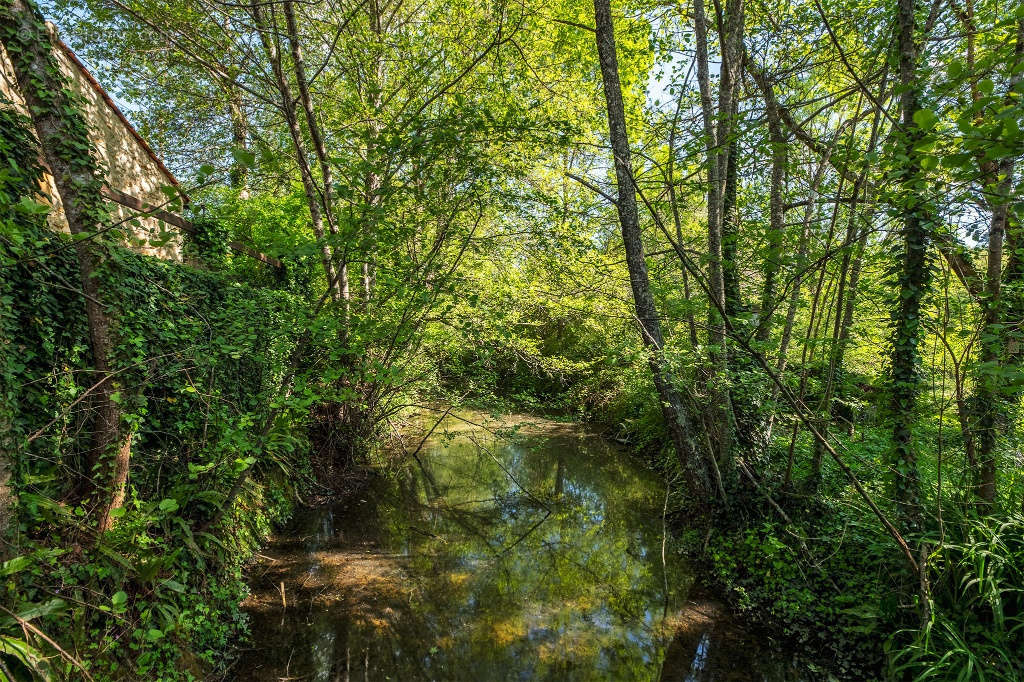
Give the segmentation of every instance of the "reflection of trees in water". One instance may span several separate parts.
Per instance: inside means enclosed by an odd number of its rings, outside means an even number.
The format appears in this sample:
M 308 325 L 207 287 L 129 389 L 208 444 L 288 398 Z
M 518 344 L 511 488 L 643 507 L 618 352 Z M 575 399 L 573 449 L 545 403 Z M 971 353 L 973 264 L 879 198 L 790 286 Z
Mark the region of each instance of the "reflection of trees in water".
M 317 544 L 393 565 L 400 590 L 356 589 L 321 610 L 304 606 L 289 611 L 290 628 L 274 622 L 267 633 L 290 630 L 290 640 L 279 648 L 276 671 L 318 680 L 415 679 L 476 680 L 535 679 L 654 679 L 661 669 L 670 632 L 663 622 L 667 604 L 681 601 L 665 588 L 686 594 L 691 576 L 671 560 L 664 575 L 661 558 L 663 489 L 655 477 L 598 438 L 561 437 L 512 442 L 477 432 L 455 438 L 438 437 L 421 451 L 417 464 L 365 494 L 366 504 L 312 520 L 299 532 Z M 671 644 L 680 657 L 689 645 L 678 639 Z
M 659 516 L 654 504 L 661 492 L 655 479 L 611 456 L 613 452 L 599 441 L 557 437 L 544 443 L 511 444 L 493 438 L 481 443 L 461 437 L 428 450 L 417 484 L 400 492 L 404 504 L 391 510 L 401 516 L 388 526 L 419 528 L 408 536 L 415 557 L 409 567 L 418 591 L 416 605 L 438 629 L 433 635 L 441 645 L 432 660 L 438 674 L 459 662 L 459 676 L 498 679 L 524 672 L 531 677 L 586 677 L 649 678 L 657 671 L 662 644 L 660 618 L 665 598 L 660 566 L 651 566 L 649 548 L 660 547 L 660 529 L 649 522 Z

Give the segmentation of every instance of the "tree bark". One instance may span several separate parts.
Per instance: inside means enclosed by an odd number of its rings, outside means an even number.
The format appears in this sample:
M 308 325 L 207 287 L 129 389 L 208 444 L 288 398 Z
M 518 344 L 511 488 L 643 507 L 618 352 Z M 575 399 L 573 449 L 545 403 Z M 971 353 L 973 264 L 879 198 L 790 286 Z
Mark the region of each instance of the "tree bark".
M 225 80 L 223 86 L 227 99 L 227 106 L 232 132 L 232 143 L 236 149 L 249 150 L 249 123 L 244 107 L 241 91 L 234 82 Z M 232 164 L 229 174 L 229 180 L 232 188 L 238 190 L 241 198 L 248 198 L 248 193 L 245 187 L 248 171 L 244 165 L 236 160 Z
M 30 111 L 45 161 L 56 185 L 71 234 L 76 237 L 75 248 L 86 311 L 95 378 L 99 385 L 93 392 L 94 420 L 91 447 L 86 453 L 79 490 L 84 495 L 123 488 L 127 477 L 130 448 L 122 448 L 117 454 L 114 467 L 109 460 L 120 439 L 121 411 L 115 395 L 117 388 L 111 376 L 113 345 L 112 323 L 104 304 L 99 278 L 103 263 L 103 245 L 96 239 L 80 239 L 99 230 L 108 218 L 107 208 L 100 192 L 104 179 L 97 166 L 85 119 L 78 109 L 53 55 L 53 47 L 44 19 L 30 0 L 11 0 L 0 12 L 0 27 L 4 46 L 11 60 L 19 89 Z M 100 502 L 99 519 L 108 519 L 110 512 L 121 500 L 108 494 Z M 109 524 L 101 522 L 101 531 Z
M 674 387 L 664 359 L 664 340 L 659 318 L 650 289 L 638 212 L 617 60 L 617 55 L 609 0 L 594 0 L 597 48 L 607 107 L 610 140 L 614 158 L 618 195 L 617 208 L 637 319 L 666 424 L 669 430 L 686 478 L 688 489 L 696 504 L 703 506 L 707 497 L 711 492 L 705 464 L 696 446 L 691 421 L 678 390 Z
M 332 171 L 322 130 L 316 118 L 299 37 L 293 0 L 284 0 L 283 5 L 289 44 L 297 86 L 299 91 L 299 100 L 302 106 L 314 151 L 321 173 L 322 191 L 317 194 L 322 201 L 322 207 L 330 235 L 337 237 L 339 230 L 334 212 Z M 342 301 L 344 312 L 348 312 L 350 295 L 348 283 L 348 266 L 346 257 L 339 263 L 333 262 L 334 267 L 339 270 L 336 296 Z M 337 245 L 332 245 L 331 252 L 333 254 Z
M 729 195 L 730 150 L 734 147 L 735 99 L 743 61 L 743 22 L 744 10 L 742 0 L 730 0 L 726 6 L 724 27 L 720 31 L 722 62 L 719 81 L 717 117 L 713 107 L 710 94 L 710 81 L 707 46 L 707 24 L 703 0 L 694 0 L 694 23 L 697 45 L 696 60 L 707 155 L 708 185 L 708 271 L 709 291 L 712 298 L 708 321 L 710 350 L 707 377 L 712 398 L 708 411 L 708 425 L 719 462 L 727 465 L 731 446 L 731 400 L 727 386 L 728 356 L 726 345 L 726 324 L 719 311 L 728 311 L 725 276 L 725 261 L 723 224 L 727 213 L 727 199 Z M 735 202 L 735 177 L 731 188 L 734 209 Z
M 901 199 L 897 208 L 903 214 L 902 231 L 902 254 L 898 275 L 898 300 L 894 314 L 894 330 L 891 355 L 891 409 L 893 421 L 893 450 L 890 457 L 892 491 L 902 520 L 912 529 L 921 529 L 920 482 L 917 449 L 913 434 L 920 389 L 919 363 L 920 359 L 918 348 L 922 333 L 920 318 L 921 305 L 929 280 L 927 259 L 928 237 L 928 219 L 926 201 L 918 186 L 921 181 L 920 153 L 914 147 L 923 134 L 913 119 L 918 110 L 917 51 L 915 41 L 915 0 L 897 0 L 897 33 L 899 65 L 901 119 L 905 161 L 900 173 Z
M 794 272 L 795 279 L 790 290 L 787 312 L 778 349 L 775 371 L 778 376 L 783 377 L 788 363 L 788 353 L 796 318 L 803 281 L 806 273 Z M 809 248 L 811 224 L 815 209 L 818 190 L 833 147 L 829 147 L 824 158 L 820 161 L 809 187 L 808 201 L 806 205 L 796 255 L 794 262 L 798 267 L 805 262 Z M 779 386 L 773 385 L 770 394 L 770 401 L 772 412 L 765 427 L 764 444 L 770 444 L 777 410 L 774 406 L 779 396 Z
M 755 73 L 755 81 L 763 93 L 771 150 L 771 175 L 769 201 L 769 226 L 767 238 L 768 246 L 763 265 L 764 279 L 760 300 L 758 326 L 755 335 L 756 341 L 762 344 L 768 341 L 771 333 L 773 313 L 776 303 L 776 280 L 780 266 L 785 231 L 784 218 L 783 195 L 787 164 L 787 145 L 780 118 L 777 101 L 771 85 L 766 79 L 760 78 Z
M 277 35 L 276 28 L 264 14 L 263 8 L 259 2 L 252 2 L 250 8 L 255 27 L 265 53 L 270 63 L 276 86 L 281 98 L 281 107 L 296 154 L 296 161 L 306 197 L 311 220 L 311 229 L 320 245 L 321 259 L 332 300 L 338 302 L 342 300 L 340 278 L 336 273 L 333 250 L 325 240 L 324 217 L 320 195 L 314 181 L 295 107 L 295 99 L 283 67 L 280 51 L 277 44 Z
M 997 474 L 996 451 L 1000 422 L 1009 407 L 1003 388 L 1002 367 L 1006 346 L 1006 328 L 1013 324 L 1003 300 L 1002 283 L 1003 277 L 1004 239 L 1008 233 L 1015 165 L 1015 157 L 1006 157 L 988 169 L 983 161 L 982 183 L 993 190 L 986 191 L 991 211 L 985 287 L 982 299 L 984 329 L 981 336 L 980 365 L 978 381 L 978 406 L 981 411 L 978 418 L 977 451 L 980 468 L 978 472 L 977 493 L 983 509 L 990 508 L 995 502 L 997 490 L 996 482 Z M 1018 68 L 1024 55 L 1024 22 L 1018 22 L 1014 64 L 1011 65 L 1008 94 L 1022 78 Z M 1018 245 L 1015 234 L 1012 245 L 1015 257 Z M 1012 105 L 1013 99 L 1007 94 L 1007 103 Z

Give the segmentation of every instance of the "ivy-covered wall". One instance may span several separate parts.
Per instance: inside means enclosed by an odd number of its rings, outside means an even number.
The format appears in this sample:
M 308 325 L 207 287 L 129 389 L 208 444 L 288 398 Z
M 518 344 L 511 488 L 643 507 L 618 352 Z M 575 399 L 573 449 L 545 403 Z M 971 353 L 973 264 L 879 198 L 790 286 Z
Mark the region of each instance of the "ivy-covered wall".
M 96 536 L 89 502 L 74 495 L 79 480 L 90 475 L 81 456 L 89 444 L 93 376 L 84 309 L 71 237 L 46 228 L 47 208 L 33 199 L 40 175 L 26 118 L 0 107 L 0 458 L 9 476 L 6 498 L 0 495 L 5 526 L 0 569 L 0 677 L 82 679 L 84 665 L 94 679 L 204 679 L 225 662 L 219 658 L 245 625 L 237 606 L 244 594 L 241 567 L 274 522 L 289 513 L 290 488 L 308 466 L 303 428 L 308 408 L 288 366 L 306 308 L 285 292 L 248 285 L 223 272 L 171 263 L 107 244 L 99 274 L 115 341 L 113 364 L 123 424 L 132 437 L 128 495 L 111 531 Z M 246 481 L 222 518 L 218 512 L 239 480 Z

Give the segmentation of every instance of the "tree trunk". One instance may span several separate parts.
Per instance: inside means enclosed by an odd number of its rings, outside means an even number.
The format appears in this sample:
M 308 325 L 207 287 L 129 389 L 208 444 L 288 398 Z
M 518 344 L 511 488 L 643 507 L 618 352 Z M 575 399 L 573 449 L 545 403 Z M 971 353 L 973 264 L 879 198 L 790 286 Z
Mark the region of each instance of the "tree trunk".
M 997 472 L 996 451 L 1000 423 L 1006 414 L 1007 406 L 1002 373 L 1006 347 L 1006 328 L 1014 323 L 1008 318 L 1002 292 L 1004 244 L 1009 225 L 1011 194 L 1014 179 L 1015 159 L 1009 156 L 995 164 L 994 173 L 987 172 L 983 163 L 983 185 L 992 189 L 987 191 L 991 214 L 987 267 L 984 294 L 982 298 L 984 329 L 981 336 L 980 365 L 978 381 L 978 406 L 981 411 L 978 418 L 977 451 L 980 468 L 978 472 L 977 493 L 983 509 L 990 508 L 995 501 Z M 1018 22 L 1014 66 L 1019 68 L 1024 48 L 1024 22 Z M 1011 68 L 1008 92 L 1012 91 L 1021 78 L 1018 68 Z M 1015 233 L 1012 244 L 1014 255 L 1018 246 Z M 1013 100 L 1008 94 L 1006 103 L 1012 106 Z
M 764 278 L 760 300 L 758 326 L 755 335 L 756 341 L 764 345 L 771 335 L 773 314 L 776 303 L 776 279 L 779 271 L 785 233 L 783 199 L 784 186 L 787 167 L 787 145 L 781 122 L 777 103 L 770 83 L 755 74 L 755 81 L 763 92 L 771 149 L 771 176 L 769 202 L 769 227 L 767 236 L 768 248 L 763 262 Z
M 97 166 L 85 119 L 68 95 L 69 91 L 52 52 L 52 43 L 43 18 L 30 0 L 12 0 L 0 13 L 0 29 L 4 46 L 11 59 L 19 89 L 30 111 L 45 161 L 55 181 L 70 231 L 76 237 L 93 234 L 107 222 L 108 211 L 100 191 L 104 180 Z M 99 276 L 103 261 L 103 246 L 97 238 L 75 240 L 75 247 L 88 324 L 89 338 L 95 373 L 92 378 L 98 385 L 93 392 L 94 420 L 91 446 L 86 455 L 80 491 L 86 495 L 100 491 L 107 491 L 100 505 L 100 519 L 106 519 L 120 501 L 109 493 L 123 488 L 127 477 L 130 448 L 123 448 L 116 458 L 118 463 L 112 467 L 109 459 L 120 439 L 120 408 L 115 396 L 117 388 L 111 376 L 113 343 L 112 324 L 104 305 Z
M 673 384 L 664 361 L 664 341 L 659 318 L 650 289 L 632 173 L 631 160 L 618 70 L 615 40 L 609 0 L 594 0 L 597 46 L 607 107 L 610 139 L 615 165 L 618 197 L 617 208 L 634 302 L 635 312 L 644 344 L 648 351 L 648 360 L 664 417 L 685 474 L 689 493 L 696 504 L 703 505 L 707 496 L 711 493 L 705 464 L 696 446 L 690 419 L 681 397 Z
M 722 58 L 718 94 L 718 109 L 716 117 L 711 101 L 707 41 L 707 22 L 702 0 L 694 0 L 694 22 L 697 45 L 697 67 L 707 158 L 708 182 L 708 276 L 711 305 L 709 309 L 709 364 L 707 375 L 712 398 L 708 411 L 708 427 L 712 434 L 718 460 L 727 465 L 731 443 L 730 398 L 727 386 L 728 354 L 726 346 L 726 324 L 719 311 L 728 309 L 726 297 L 724 239 L 723 226 L 727 211 L 726 202 L 729 192 L 730 151 L 734 146 L 733 134 L 736 105 L 735 97 L 742 66 L 743 0 L 730 0 L 726 7 L 725 24 L 720 36 Z M 732 187 L 734 208 L 735 178 Z
M 891 355 L 891 409 L 893 421 L 893 450 L 890 457 L 892 490 L 902 519 L 911 529 L 921 528 L 920 481 L 917 450 L 913 435 L 920 389 L 918 346 L 922 335 L 920 317 L 921 305 L 929 280 L 927 257 L 928 239 L 928 218 L 926 200 L 918 186 L 921 181 L 920 153 L 914 147 L 923 135 L 913 118 L 918 109 L 917 52 L 915 42 L 915 0 L 897 0 L 897 35 L 899 56 L 900 102 L 905 160 L 900 173 L 901 199 L 898 208 L 903 214 L 902 235 L 903 251 L 898 273 L 899 297 L 894 314 L 894 330 Z
M 803 281 L 806 274 L 796 271 L 789 298 L 786 316 L 779 345 L 775 371 L 778 376 L 783 377 L 788 363 L 788 353 L 796 318 Z M 821 159 L 809 187 L 808 202 L 805 209 L 794 265 L 799 269 L 806 260 L 809 248 L 811 225 L 815 208 L 818 188 L 824 176 L 824 171 L 828 163 L 828 157 L 831 153 L 831 146 L 825 158 Z M 775 404 L 778 399 L 780 388 L 773 384 L 770 394 L 770 403 L 772 411 L 765 427 L 764 443 L 770 446 L 776 413 Z
M 248 150 L 249 146 L 249 123 L 244 107 L 241 91 L 235 82 L 225 80 L 222 86 L 227 97 L 227 106 L 232 132 L 232 143 L 235 149 Z M 232 164 L 229 173 L 229 180 L 232 188 L 238 190 L 240 198 L 248 198 L 248 193 L 245 187 L 248 172 L 246 166 L 236 160 Z
M 286 21 L 286 27 L 295 76 L 299 92 L 299 97 L 321 174 L 322 191 L 318 193 L 322 201 L 322 208 L 330 234 L 336 238 L 340 233 L 334 211 L 332 171 L 322 130 L 316 118 L 297 27 L 293 0 L 285 0 L 283 5 Z M 342 263 L 332 263 L 338 271 L 336 275 L 339 281 L 335 287 L 337 298 L 341 300 L 347 317 L 350 296 L 348 282 L 348 266 L 346 258 L 342 258 Z M 338 244 L 334 244 L 330 247 L 333 255 Z
M 827 437 L 829 429 L 842 411 L 840 398 L 845 376 L 845 353 L 852 325 L 863 255 L 866 245 L 868 230 L 860 228 L 861 218 L 858 212 L 859 200 L 867 182 L 868 169 L 864 168 L 858 175 L 852 188 L 848 220 L 840 269 L 838 289 L 835 307 L 835 316 L 822 404 L 826 414 L 821 426 L 822 434 Z M 811 482 L 816 485 L 820 481 L 824 450 L 816 440 Z M 868 154 L 873 152 L 877 143 L 882 112 L 876 110 L 867 149 Z M 847 414 L 847 421 L 852 426 L 852 415 Z
M 336 272 L 333 250 L 325 240 L 323 205 L 312 174 L 295 108 L 295 99 L 284 71 L 280 52 L 278 48 L 276 27 L 267 21 L 261 5 L 257 2 L 253 2 L 250 7 L 255 27 L 262 45 L 270 63 L 277 88 L 281 98 L 281 107 L 296 154 L 296 160 L 310 213 L 312 231 L 320 245 L 321 259 L 332 300 L 337 302 L 342 300 L 340 278 Z
M 675 189 L 675 169 L 676 141 L 678 118 L 684 99 L 685 91 L 681 90 L 677 103 L 668 141 L 668 158 L 666 176 L 666 182 L 673 219 L 676 239 L 680 246 L 685 243 L 683 236 L 682 221 Z M 692 306 L 688 305 L 684 313 L 692 347 L 696 349 L 699 345 L 696 322 Z M 691 290 L 687 268 L 685 266 L 681 268 L 681 273 L 685 300 L 689 302 L 691 298 Z
M 739 225 L 739 214 L 737 205 L 738 189 L 738 142 L 734 139 L 729 143 L 730 149 L 726 170 L 723 201 L 722 240 L 722 269 L 724 304 L 726 315 L 733 319 L 740 312 L 742 305 L 737 257 L 740 230 Z
M 362 284 L 365 308 L 369 306 L 373 294 L 375 279 L 374 271 L 377 216 L 377 211 L 381 203 L 382 175 L 376 167 L 379 141 L 383 128 L 378 115 L 383 103 L 383 97 L 385 74 L 385 61 L 381 53 L 384 49 L 383 43 L 384 27 L 380 3 L 376 0 L 372 0 L 369 4 L 371 30 L 376 40 L 373 64 L 373 81 L 369 89 L 369 109 L 371 113 L 368 123 L 369 131 L 366 158 L 368 169 L 365 179 L 365 212 L 364 227 L 367 249 L 362 267 Z

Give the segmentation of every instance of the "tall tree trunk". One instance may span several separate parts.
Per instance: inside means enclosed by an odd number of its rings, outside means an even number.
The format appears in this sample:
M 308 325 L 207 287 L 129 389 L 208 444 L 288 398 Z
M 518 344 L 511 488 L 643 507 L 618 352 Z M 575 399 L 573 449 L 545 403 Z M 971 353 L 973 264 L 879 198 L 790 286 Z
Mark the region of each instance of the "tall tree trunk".
M 726 315 L 733 319 L 740 312 L 742 305 L 737 257 L 740 231 L 737 201 L 738 195 L 738 143 L 736 139 L 732 139 L 729 144 L 730 150 L 726 169 L 723 201 L 722 222 L 722 270 L 724 299 Z
M 242 97 L 242 92 L 235 82 L 225 80 L 223 86 L 227 99 L 227 106 L 232 132 L 232 143 L 235 149 L 248 150 L 249 146 L 249 124 Z M 232 188 L 239 190 L 241 198 L 248 198 L 248 193 L 245 187 L 247 176 L 247 167 L 235 159 L 230 169 L 229 180 Z
M 858 175 L 852 188 L 848 219 L 840 268 L 835 309 L 835 316 L 825 380 L 825 390 L 821 402 L 826 415 L 819 428 L 825 437 L 841 411 L 841 393 L 845 376 L 845 353 L 851 331 L 863 255 L 866 245 L 868 230 L 861 227 L 861 217 L 858 211 L 859 201 L 867 183 L 868 168 L 866 166 Z M 820 442 L 816 441 L 810 482 L 815 485 L 820 481 L 824 452 Z M 878 139 L 882 112 L 876 109 L 866 152 L 872 154 Z M 847 420 L 852 426 L 852 417 Z
M 919 84 L 916 70 L 917 50 L 915 42 L 915 0 L 897 0 L 897 43 L 901 92 L 900 99 L 902 132 L 905 158 L 900 174 L 901 197 L 898 209 L 902 214 L 902 256 L 898 271 L 899 297 L 894 314 L 894 330 L 891 355 L 891 408 L 893 423 L 893 450 L 890 457 L 892 490 L 902 519 L 909 528 L 921 528 L 920 483 L 917 449 L 913 434 L 921 382 L 919 372 L 920 357 L 918 348 L 922 334 L 921 321 L 921 303 L 929 282 L 927 257 L 928 239 L 928 210 L 919 185 L 922 172 L 919 152 L 915 148 L 923 133 L 914 120 L 914 115 L 918 110 Z
M 1024 390 L 1024 223 L 1021 219 L 1021 206 L 1012 204 L 1008 213 L 1006 246 L 1007 260 L 1003 276 L 1004 282 L 1003 289 L 1006 343 L 1004 349 L 1006 366 L 1012 370 L 1009 385 L 1006 389 L 1006 402 L 1014 414 L 1009 415 L 1008 422 L 1012 427 L 1018 423 L 1015 413 L 1020 410 L 1021 395 Z
M 19 438 L 14 424 L 19 398 L 19 376 L 15 340 L 19 326 L 12 308 L 0 312 L 0 564 L 12 557 L 14 548 L 11 538 L 17 528 L 18 511 L 17 492 L 15 486 L 16 466 L 23 447 L 23 441 Z M 12 277 L 0 278 L 0 299 L 15 295 Z M 0 141 L 4 141 L 4 135 L 0 132 Z
M 1015 157 L 1007 157 L 994 164 L 994 172 L 986 172 L 983 162 L 983 183 L 988 189 L 988 200 L 991 210 L 985 287 L 982 299 L 984 329 L 981 336 L 980 365 L 977 394 L 979 410 L 977 444 L 980 469 L 978 473 L 977 493 L 984 509 L 995 503 L 997 470 L 996 453 L 999 427 L 1007 409 L 1001 365 L 1004 359 L 1006 344 L 1007 312 L 1002 293 L 1004 241 L 1008 231 L 1015 165 Z M 1014 64 L 1010 67 L 1009 93 L 1021 79 L 1020 67 L 1024 53 L 1024 22 L 1018 22 Z M 1018 245 L 1015 233 L 1012 245 L 1015 252 Z M 1012 105 L 1013 99 L 1007 94 L 1007 104 Z
M 977 393 L 978 416 L 977 443 L 980 469 L 978 473 L 977 493 L 984 507 L 989 507 L 996 499 L 996 463 L 995 456 L 998 433 L 998 424 L 1003 406 L 1000 377 L 1003 349 L 1001 285 L 1002 280 L 1003 241 L 1006 230 L 1009 195 L 1012 179 L 1012 161 L 1008 172 L 1004 169 L 1005 163 L 1000 164 L 1000 176 L 1006 173 L 1004 180 L 997 184 L 999 195 L 991 199 L 993 205 L 988 238 L 988 255 L 983 318 L 984 329 L 981 335 L 980 348 L 980 364 Z
M 366 152 L 367 171 L 364 180 L 364 190 L 365 196 L 363 225 L 366 250 L 362 266 L 361 278 L 364 307 L 369 307 L 373 293 L 375 277 L 375 248 L 378 218 L 377 213 L 381 203 L 382 176 L 375 164 L 380 162 L 377 152 L 383 128 L 379 115 L 383 102 L 385 67 L 383 38 L 385 29 L 382 12 L 379 0 L 370 0 L 368 7 L 371 30 L 375 39 L 372 72 L 372 79 L 367 92 L 369 117 L 368 124 L 368 141 Z
M 668 145 L 668 157 L 666 179 L 675 232 L 677 241 L 680 246 L 685 243 L 683 236 L 682 221 L 676 193 L 675 165 L 676 144 L 679 114 L 685 97 L 685 90 L 681 89 L 669 134 Z M 696 321 L 692 307 L 688 305 L 684 313 L 691 343 L 694 349 L 699 346 Z M 691 290 L 687 268 L 682 266 L 681 273 L 685 300 L 689 302 L 691 298 Z
M 96 161 L 85 118 L 79 111 L 54 57 L 51 39 L 42 16 L 30 0 L 8 0 L 5 6 L 0 6 L 0 28 L 3 44 L 11 60 L 19 89 L 28 106 L 46 163 L 54 179 L 70 231 L 76 237 L 93 234 L 104 226 L 110 216 L 100 191 L 104 181 Z M 111 373 L 113 342 L 112 322 L 104 306 L 100 275 L 104 246 L 99 239 L 76 239 L 75 248 L 86 312 L 96 387 L 93 392 L 94 420 L 91 446 L 86 454 L 81 489 L 87 494 L 102 493 L 97 521 L 101 532 L 111 526 L 110 512 L 124 499 L 117 495 L 127 480 L 130 456 L 130 437 L 121 443 L 121 411 L 115 396 L 117 389 Z
M 299 92 L 299 100 L 303 110 L 315 154 L 321 173 L 321 190 L 318 194 L 322 200 L 322 208 L 330 234 L 336 238 L 340 233 L 334 211 L 332 171 L 322 130 L 316 117 L 299 36 L 293 0 L 284 0 L 283 6 L 286 22 L 286 27 L 296 82 Z M 340 263 L 335 262 L 334 266 L 338 271 L 337 297 L 343 302 L 344 311 L 347 315 L 350 296 L 348 282 L 348 268 L 347 259 L 343 257 Z M 331 246 L 331 252 L 335 254 L 338 244 Z
M 754 77 L 763 94 L 771 148 L 771 175 L 769 201 L 769 226 L 767 236 L 768 247 L 764 257 L 763 269 L 764 279 L 760 300 L 758 326 L 755 335 L 755 340 L 762 344 L 769 339 L 771 332 L 777 284 L 776 280 L 780 266 L 785 232 L 783 198 L 784 186 L 787 169 L 787 145 L 780 118 L 778 105 L 771 84 L 755 72 Z
M 617 208 L 634 302 L 635 312 L 665 420 L 685 474 L 688 490 L 696 504 L 703 505 L 711 491 L 705 463 L 696 446 L 690 418 L 681 396 L 673 383 L 664 359 L 664 340 L 659 318 L 650 289 L 632 173 L 630 152 L 617 61 L 617 55 L 609 0 L 594 0 L 597 47 L 607 107 L 610 140 L 614 158 L 618 195 Z
M 786 316 L 781 335 L 775 369 L 777 375 L 783 378 L 788 362 L 788 353 L 799 305 L 801 290 L 806 273 L 799 272 L 799 268 L 806 260 L 809 248 L 811 227 L 817 200 L 817 190 L 824 177 L 824 172 L 833 147 L 829 147 L 826 157 L 820 160 L 819 164 L 811 181 L 795 258 L 793 261 L 797 269 L 794 273 L 794 281 L 790 290 Z M 774 406 L 780 395 L 780 387 L 774 383 L 771 389 L 769 402 L 772 409 L 765 428 L 764 444 L 770 444 L 777 411 Z
M 731 443 L 731 400 L 727 386 L 728 354 L 726 346 L 726 324 L 718 310 L 727 310 L 723 243 L 723 229 L 729 185 L 730 151 L 733 147 L 736 103 L 735 99 L 743 61 L 743 22 L 744 10 L 742 0 L 730 0 L 726 6 L 724 27 L 719 37 L 722 55 L 718 94 L 718 109 L 716 117 L 711 101 L 707 43 L 707 22 L 702 0 L 694 0 L 694 22 L 697 45 L 697 68 L 707 155 L 708 185 L 708 280 L 712 304 L 709 309 L 709 369 L 707 373 L 712 396 L 708 421 L 719 461 L 728 464 Z

